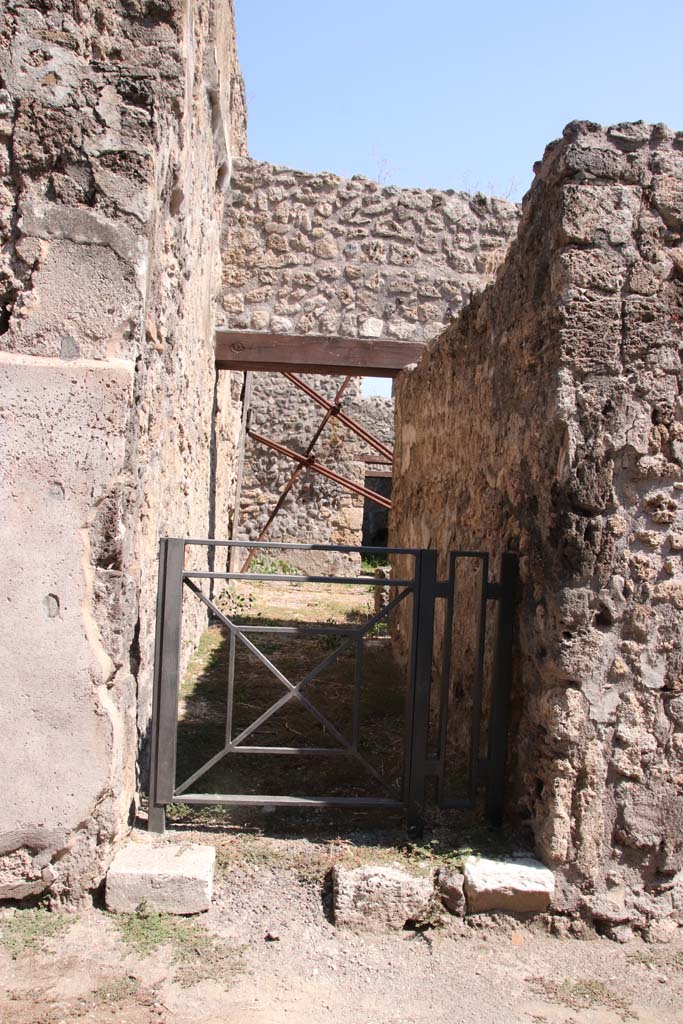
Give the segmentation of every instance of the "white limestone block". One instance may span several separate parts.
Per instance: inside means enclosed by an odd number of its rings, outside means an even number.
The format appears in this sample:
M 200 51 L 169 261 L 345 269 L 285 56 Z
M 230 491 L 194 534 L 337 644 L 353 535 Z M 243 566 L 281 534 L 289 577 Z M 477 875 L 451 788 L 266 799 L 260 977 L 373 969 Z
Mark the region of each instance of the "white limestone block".
M 378 931 L 386 929 L 402 929 L 407 922 L 418 922 L 429 917 L 434 897 L 432 877 L 417 877 L 397 867 L 389 866 L 366 866 L 350 869 L 338 865 L 333 868 L 333 906 L 334 920 L 337 925 L 367 931 Z
M 370 317 L 363 321 L 360 326 L 360 336 L 367 338 L 377 338 L 381 337 L 384 329 L 384 321 L 375 317 Z
M 153 912 L 183 915 L 196 914 L 209 909 L 212 897 L 215 850 L 212 846 L 195 844 L 151 846 L 145 843 L 128 842 L 116 855 L 109 869 L 106 880 L 106 903 L 109 910 L 121 913 L 134 913 L 141 905 Z
M 280 333 L 284 334 L 291 333 L 293 329 L 293 325 L 292 320 L 287 317 L 281 316 L 274 316 L 271 321 L 270 326 L 271 330 L 275 333 Z
M 478 913 L 490 911 L 529 912 L 543 912 L 547 909 L 554 890 L 554 874 L 540 862 L 530 857 L 501 861 L 484 858 L 472 857 L 466 861 L 464 868 L 464 887 L 468 913 Z

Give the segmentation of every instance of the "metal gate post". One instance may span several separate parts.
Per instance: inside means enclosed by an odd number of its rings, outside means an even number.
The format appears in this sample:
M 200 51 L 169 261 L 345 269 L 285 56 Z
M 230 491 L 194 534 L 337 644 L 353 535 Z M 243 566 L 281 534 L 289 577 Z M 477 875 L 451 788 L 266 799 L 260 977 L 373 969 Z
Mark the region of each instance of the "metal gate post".
M 518 558 L 516 554 L 507 552 L 502 554 L 499 593 L 499 605 L 492 681 L 486 802 L 486 812 L 491 823 L 497 826 L 502 825 L 504 804 L 507 754 L 507 741 L 510 695 L 512 679 L 512 652 L 514 613 L 518 575 Z
M 165 810 L 167 803 L 172 803 L 175 787 L 178 693 L 179 685 L 181 626 L 185 542 L 181 539 L 165 538 L 160 543 L 153 697 L 149 794 L 148 831 L 162 833 L 165 829 Z
M 435 602 L 437 587 L 437 552 L 433 550 L 422 550 L 416 557 L 416 565 L 411 648 L 408 718 L 408 740 L 406 754 L 406 785 L 407 823 L 409 834 L 416 838 L 421 837 L 424 827 L 425 783 L 426 778 L 432 671 Z

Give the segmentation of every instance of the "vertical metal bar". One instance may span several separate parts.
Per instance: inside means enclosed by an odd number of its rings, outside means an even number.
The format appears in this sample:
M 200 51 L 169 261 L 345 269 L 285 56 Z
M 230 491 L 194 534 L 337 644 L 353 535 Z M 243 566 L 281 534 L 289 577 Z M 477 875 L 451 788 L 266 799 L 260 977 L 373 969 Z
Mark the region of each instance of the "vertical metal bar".
M 245 450 L 247 438 L 247 423 L 250 410 L 253 382 L 253 374 L 246 370 L 244 380 L 243 402 L 235 488 L 234 508 L 230 534 L 230 540 L 238 540 L 241 501 L 244 473 Z M 239 549 L 231 548 L 228 552 L 227 563 L 230 571 L 236 571 L 239 555 Z
M 162 647 L 162 629 L 166 568 L 167 538 L 161 538 L 159 545 L 157 600 L 156 605 L 155 646 L 153 680 L 153 692 L 151 730 L 151 744 L 149 770 L 148 811 L 148 832 L 165 833 L 165 806 L 157 804 L 157 762 L 159 742 L 158 731 L 160 676 L 161 653 Z
M 235 664 L 236 642 L 235 633 L 231 629 L 230 634 L 229 667 L 228 672 L 227 706 L 226 711 L 226 733 L 225 742 L 227 747 L 231 747 L 232 739 L 233 713 L 234 699 Z
M 483 555 L 481 561 L 481 583 L 478 640 L 475 673 L 472 691 L 470 766 L 468 792 L 470 800 L 475 800 L 480 780 L 480 757 L 484 667 L 487 615 L 487 599 L 489 566 L 488 555 Z
M 486 805 L 487 817 L 496 827 L 502 823 L 504 806 L 507 752 L 507 741 L 510 695 L 512 679 L 512 654 L 514 615 L 518 575 L 518 557 L 512 553 L 503 553 L 501 563 L 500 594 L 493 674 L 489 736 L 489 764 L 487 780 Z
M 352 741 L 351 748 L 354 753 L 358 752 L 359 746 L 360 716 L 360 704 L 362 680 L 363 636 L 356 636 L 355 654 L 354 679 L 354 691 L 352 721 Z
M 412 590 L 412 610 L 410 634 L 410 643 L 407 670 L 407 680 L 405 714 L 404 769 L 403 774 L 403 798 L 406 805 L 406 813 L 409 814 L 409 801 L 411 789 L 411 772 L 413 741 L 413 730 L 417 649 L 417 639 L 419 624 L 419 610 L 418 593 L 420 582 L 422 562 L 421 558 L 422 552 L 416 552 L 414 559 L 414 578 Z
M 443 646 L 440 700 L 438 727 L 438 737 L 437 758 L 438 764 L 437 787 L 437 802 L 440 806 L 444 798 L 444 781 L 446 749 L 447 745 L 449 701 L 451 680 L 450 674 L 452 655 L 452 642 L 456 581 L 456 556 L 451 554 L 449 560 L 449 574 L 447 584 L 447 605 L 445 615 L 444 642 Z
M 407 806 L 407 822 L 409 833 L 415 837 L 421 837 L 424 827 L 425 785 L 430 708 L 437 560 L 437 552 L 432 550 L 422 550 L 417 557 L 416 582 L 414 593 L 413 630 L 411 641 L 411 663 L 412 677 L 410 683 L 411 704 L 408 724 L 410 736 L 408 745 L 406 798 Z
M 154 807 L 154 813 L 149 822 L 150 831 L 163 830 L 163 814 L 165 805 L 172 802 L 175 786 L 178 696 L 179 686 L 181 626 L 182 610 L 184 554 L 184 543 L 182 539 L 169 538 L 165 540 L 165 560 L 162 601 L 159 609 L 161 623 L 155 655 L 155 676 L 156 700 L 152 726 L 155 748 L 153 800 L 150 794 L 150 812 Z

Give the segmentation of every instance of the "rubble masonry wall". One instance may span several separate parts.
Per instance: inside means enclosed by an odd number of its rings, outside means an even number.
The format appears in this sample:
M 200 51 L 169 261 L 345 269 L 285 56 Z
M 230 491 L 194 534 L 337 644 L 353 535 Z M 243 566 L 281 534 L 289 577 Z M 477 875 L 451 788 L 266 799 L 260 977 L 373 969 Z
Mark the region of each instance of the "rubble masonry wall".
M 215 303 L 220 277 L 220 229 L 231 152 L 244 153 L 245 116 L 230 0 L 109 0 L 95 5 L 74 0 L 31 3 L 6 2 L 0 30 L 0 420 L 0 555 L 6 591 L 0 631 L 3 671 L 0 837 L 0 897 L 22 898 L 48 889 L 55 898 L 76 900 L 98 884 L 135 808 L 139 746 L 144 749 L 150 708 L 158 535 L 210 534 L 215 521 L 227 515 L 237 422 L 236 383 L 225 374 L 217 387 L 213 356 Z M 188 638 L 191 643 L 205 618 L 188 611 Z M 226 476 L 212 496 L 217 457 Z
M 236 160 L 226 209 L 221 323 L 228 328 L 291 333 L 423 341 L 438 334 L 469 297 L 491 279 L 516 231 L 520 212 L 516 205 L 502 200 L 456 192 L 385 187 L 360 176 L 347 180 L 328 173 L 311 174 L 248 159 Z M 341 491 L 337 484 L 307 471 L 299 480 L 273 526 L 272 539 L 347 544 L 360 544 L 363 498 Z M 253 429 L 301 451 L 313 434 L 324 412 L 276 374 L 254 374 L 251 404 Z M 247 440 L 240 537 L 257 536 L 294 464 Z M 334 424 L 326 429 L 318 449 L 320 461 L 362 484 L 366 465 L 357 459 L 372 451 Z M 357 382 L 346 391 L 344 409 L 391 442 L 393 433 L 391 400 L 361 400 Z M 309 384 L 332 398 L 341 379 L 306 374 Z M 304 564 L 321 566 L 319 559 L 311 557 Z
M 539 855 L 562 879 L 556 909 L 589 916 L 608 931 L 627 921 L 643 928 L 653 917 L 683 914 L 683 562 L 683 410 L 681 364 L 683 347 L 683 134 L 639 123 L 603 129 L 590 123 L 574 123 L 547 150 L 525 201 L 519 233 L 493 285 L 466 306 L 457 322 L 436 340 L 415 369 L 398 380 L 393 540 L 401 545 L 492 550 L 495 562 L 504 549 L 520 553 L 521 580 L 509 769 L 509 814 L 531 825 Z

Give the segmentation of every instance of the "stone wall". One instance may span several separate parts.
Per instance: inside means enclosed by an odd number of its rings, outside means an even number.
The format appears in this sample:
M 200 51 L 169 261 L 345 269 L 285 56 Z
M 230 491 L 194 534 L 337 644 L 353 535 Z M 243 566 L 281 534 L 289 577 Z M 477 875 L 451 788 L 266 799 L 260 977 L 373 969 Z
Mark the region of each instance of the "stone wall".
M 31 3 L 6 2 L 0 30 L 0 307 L 2 574 L 6 586 L 0 640 L 3 661 L 2 758 L 3 799 L 0 814 L 0 896 L 19 898 L 49 889 L 55 898 L 76 900 L 100 881 L 115 845 L 126 832 L 136 800 L 138 747 L 144 740 L 149 716 L 158 535 L 208 534 L 227 511 L 238 412 L 229 375 L 217 385 L 213 362 L 214 306 L 220 278 L 220 228 L 231 152 L 244 153 L 244 108 L 230 0 L 110 0 L 94 5 L 72 0 Z M 203 621 L 201 615 L 188 615 L 190 640 Z M 220 487 L 213 488 L 218 460 L 224 474 Z
M 574 123 L 548 148 L 525 201 L 519 235 L 493 285 L 466 307 L 457 323 L 439 337 L 414 371 L 399 378 L 393 527 L 395 543 L 438 548 L 471 547 L 520 553 L 521 575 L 509 768 L 509 815 L 530 823 L 539 855 L 562 878 L 556 909 L 589 916 L 609 933 L 626 921 L 644 929 L 654 917 L 683 914 L 683 638 L 683 405 L 681 394 L 683 331 L 683 134 L 638 123 L 603 129 L 590 123 Z M 441 488 L 443 501 L 427 500 Z
M 438 334 L 467 299 L 487 282 L 502 259 L 517 228 L 519 210 L 514 204 L 480 195 L 384 187 L 361 176 L 348 180 L 329 174 L 311 174 L 246 159 L 236 161 L 225 221 L 222 322 L 226 327 L 287 333 L 317 333 L 371 338 L 384 337 L 420 341 Z M 271 534 L 272 539 L 360 544 L 363 498 L 341 491 L 337 485 L 308 472 L 292 493 Z M 256 374 L 252 396 L 253 418 L 260 432 L 302 451 L 323 413 L 285 381 L 271 374 Z M 241 518 L 244 536 L 256 537 L 293 465 L 247 441 Z M 362 483 L 366 469 L 352 460 L 370 451 L 334 426 L 327 430 L 319 450 L 321 461 Z M 391 403 L 367 400 L 358 406 L 358 387 L 347 391 L 348 412 L 367 424 L 371 419 L 391 444 Z M 309 382 L 330 397 L 336 384 L 314 375 Z
M 344 411 L 359 422 L 386 446 L 393 449 L 394 437 L 394 398 L 375 396 L 366 396 L 362 395 L 351 395 L 344 407 Z M 370 446 L 364 445 L 363 452 L 367 454 L 369 459 L 382 461 L 383 456 Z
M 387 337 L 414 341 L 427 340 L 437 334 L 474 291 L 478 291 L 500 264 L 517 228 L 519 210 L 514 204 L 482 195 L 386 187 L 360 176 L 347 180 L 328 173 L 310 174 L 248 159 L 236 161 L 225 221 L 224 260 L 223 324 L 230 328 L 367 337 Z

